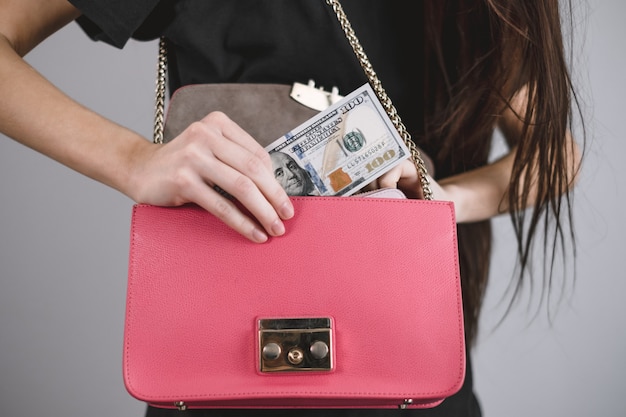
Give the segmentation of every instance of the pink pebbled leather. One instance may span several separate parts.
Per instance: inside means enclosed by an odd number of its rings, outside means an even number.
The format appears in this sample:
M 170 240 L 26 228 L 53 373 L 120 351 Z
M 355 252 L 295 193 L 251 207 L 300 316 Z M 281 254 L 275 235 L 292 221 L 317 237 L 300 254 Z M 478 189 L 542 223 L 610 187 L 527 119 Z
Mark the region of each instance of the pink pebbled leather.
M 173 407 L 176 401 L 184 401 L 189 408 L 233 407 L 374 408 L 399 407 L 406 398 L 414 401 L 409 407 L 432 407 L 459 390 L 465 375 L 465 349 L 455 220 L 452 202 L 350 197 L 293 197 L 296 217 L 286 222 L 287 234 L 263 244 L 252 244 L 205 211 L 193 205 L 171 208 L 137 205 L 133 207 L 124 344 L 124 382 L 129 393 L 138 399 L 162 407 Z M 259 371 L 259 349 L 257 345 L 257 318 L 329 317 L 333 320 L 334 368 L 331 372 L 279 373 L 266 374 Z

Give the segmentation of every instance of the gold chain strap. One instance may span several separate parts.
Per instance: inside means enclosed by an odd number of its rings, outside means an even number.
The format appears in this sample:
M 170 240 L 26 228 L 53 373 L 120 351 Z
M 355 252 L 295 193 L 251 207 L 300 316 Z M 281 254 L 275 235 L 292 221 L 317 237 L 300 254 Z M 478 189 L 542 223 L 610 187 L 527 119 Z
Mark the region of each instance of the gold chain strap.
M 153 137 L 153 142 L 156 144 L 162 144 L 164 136 L 164 116 L 165 102 L 166 82 L 167 60 L 166 40 L 161 36 L 159 43 L 159 50 L 157 74 L 156 87 L 155 114 Z
M 412 140 L 410 134 L 402 122 L 400 117 L 394 105 L 382 86 L 382 84 L 374 70 L 349 21 L 338 0 L 326 0 L 326 3 L 332 7 L 349 42 L 367 77 L 372 88 L 381 102 L 389 117 L 411 153 L 412 158 L 419 174 L 425 200 L 433 200 L 432 191 L 430 187 L 430 182 L 427 176 L 427 171 L 426 166 L 419 150 Z
M 354 31 L 343 9 L 338 0 L 326 0 L 326 3 L 332 7 L 341 26 L 374 91 L 381 102 L 389 117 L 411 153 L 412 158 L 420 177 L 424 199 L 433 200 L 432 192 L 427 174 L 426 166 L 419 150 L 412 140 L 410 134 L 402 122 L 398 113 L 384 89 Z M 165 96 L 166 84 L 167 53 L 165 40 L 162 36 L 159 43 L 159 51 L 155 109 L 155 117 L 153 139 L 154 143 L 163 144 Z

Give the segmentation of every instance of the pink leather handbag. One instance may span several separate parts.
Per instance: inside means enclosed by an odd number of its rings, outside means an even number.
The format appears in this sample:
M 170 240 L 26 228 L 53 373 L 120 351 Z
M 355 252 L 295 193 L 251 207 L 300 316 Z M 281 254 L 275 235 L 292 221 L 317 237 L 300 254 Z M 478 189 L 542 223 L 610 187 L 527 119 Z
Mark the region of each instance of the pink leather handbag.
M 465 348 L 454 211 L 451 202 L 362 197 L 292 197 L 297 215 L 287 222 L 287 234 L 261 245 L 251 243 L 202 209 L 191 205 L 174 209 L 137 204 L 133 209 L 123 367 L 126 387 L 134 397 L 159 407 L 198 408 L 297 407 L 322 408 L 431 407 L 459 390 L 465 374 Z
M 262 244 L 253 244 L 196 205 L 171 208 L 135 204 L 132 217 L 123 363 L 124 382 L 130 395 L 155 406 L 180 409 L 203 408 L 422 408 L 435 406 L 460 389 L 465 375 L 465 346 L 455 217 L 452 202 L 433 201 L 426 176 L 427 166 L 411 139 L 361 49 L 358 55 L 374 89 L 411 152 L 422 179 L 425 200 L 408 200 L 397 190 L 383 190 L 366 197 L 293 197 L 296 216 L 286 222 L 287 234 Z M 287 131 L 312 115 L 284 97 L 284 86 L 262 85 L 190 86 L 171 100 L 165 130 L 163 120 L 165 60 L 162 52 L 154 142 L 167 142 L 199 115 L 226 108 L 239 124 L 257 137 L 279 138 L 274 130 Z M 337 1 L 326 0 L 332 5 L 356 52 L 360 48 Z M 264 130 L 258 132 L 260 119 L 266 121 Z

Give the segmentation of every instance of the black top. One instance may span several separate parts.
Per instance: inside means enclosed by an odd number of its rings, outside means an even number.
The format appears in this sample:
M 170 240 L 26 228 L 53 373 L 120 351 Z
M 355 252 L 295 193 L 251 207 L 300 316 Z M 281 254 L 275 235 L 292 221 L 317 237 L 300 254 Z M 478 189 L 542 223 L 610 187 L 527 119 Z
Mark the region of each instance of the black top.
M 69 0 L 84 13 L 77 21 L 91 38 L 122 48 L 129 39 L 150 40 L 165 36 L 168 41 L 170 92 L 187 84 L 233 82 L 276 83 L 291 84 L 296 81 L 306 84 L 310 78 L 327 89 L 336 85 L 344 96 L 366 82 L 366 78 L 331 8 L 321 0 Z M 423 26 L 419 6 L 416 12 L 415 2 L 404 0 L 342 0 L 341 3 L 377 74 L 411 134 L 422 127 L 423 77 L 420 59 L 423 55 Z M 267 411 L 253 410 L 186 412 L 191 416 L 260 416 L 264 415 L 295 416 L 389 416 L 394 415 L 432 417 L 436 416 L 457 417 L 480 416 L 480 409 L 472 391 L 471 365 L 468 358 L 466 381 L 460 392 L 435 409 L 427 410 L 340 410 L 319 412 L 302 410 Z M 176 416 L 180 414 L 174 411 L 149 409 L 148 416 Z
M 129 38 L 149 41 L 163 35 L 168 39 L 170 92 L 187 84 L 226 82 L 242 82 L 291 84 L 296 81 L 306 84 L 310 78 L 328 90 L 336 85 L 342 95 L 348 94 L 367 80 L 331 8 L 322 0 L 240 0 L 234 1 L 198 0 L 105 0 L 69 0 L 85 14 L 77 20 L 92 39 L 101 40 L 122 48 Z M 411 134 L 421 125 L 422 77 L 419 61 L 423 47 L 422 18 L 412 3 L 405 0 L 343 0 L 342 5 L 377 74 Z

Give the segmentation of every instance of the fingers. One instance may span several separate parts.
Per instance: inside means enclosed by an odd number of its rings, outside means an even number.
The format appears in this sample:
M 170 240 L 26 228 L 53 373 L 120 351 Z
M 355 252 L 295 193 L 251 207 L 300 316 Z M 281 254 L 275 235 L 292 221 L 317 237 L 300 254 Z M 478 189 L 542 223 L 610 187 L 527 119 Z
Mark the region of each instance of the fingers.
M 414 163 L 411 159 L 406 159 L 378 178 L 374 185 L 378 188 L 398 188 L 403 191 L 408 198 L 423 199 L 423 193 L 421 181 Z
M 379 178 L 377 182 L 379 188 L 397 188 L 401 177 L 404 171 L 403 166 L 404 162 L 396 166 L 386 173 Z
M 199 193 L 193 200 L 210 213 L 218 218 L 228 226 L 250 240 L 257 243 L 265 243 L 268 239 L 268 234 L 259 226 L 257 222 L 242 213 L 232 201 L 217 191 L 209 187 L 204 183 L 198 184 L 198 188 L 204 188 L 203 192 Z M 277 236 L 281 233 L 276 233 Z
M 210 125 L 216 124 L 220 126 L 222 135 L 226 138 L 248 150 L 263 162 L 263 164 L 268 170 L 272 171 L 272 162 L 268 153 L 258 142 L 236 123 L 229 118 L 223 112 L 212 112 L 204 118 L 201 122 Z
M 197 203 L 235 230 L 255 242 L 265 242 L 269 236 L 280 236 L 286 231 L 282 220 L 293 217 L 293 207 L 286 193 L 275 179 L 271 167 L 271 161 L 266 151 L 241 128 L 221 113 L 213 113 L 201 121 L 193 124 L 175 140 L 165 146 L 171 145 L 178 150 L 178 165 L 182 173 L 184 186 L 179 184 L 185 199 Z M 217 186 L 240 202 L 249 212 L 252 218 L 245 214 L 228 198 L 213 189 Z
M 282 188 L 275 180 L 271 172 L 258 166 L 259 159 L 250 154 L 238 159 L 228 150 L 233 147 L 241 153 L 245 153 L 237 145 L 225 143 L 220 145 L 213 149 L 215 154 L 203 156 L 204 162 L 198 167 L 199 175 L 208 186 L 216 186 L 225 191 L 244 206 L 268 234 L 274 236 L 282 235 L 285 231 L 282 219 L 287 219 L 293 216 L 293 208 L 288 197 Z M 229 200 L 217 192 L 219 197 L 232 204 L 221 208 L 224 209 L 223 213 L 214 213 L 226 223 L 232 226 L 229 216 L 234 214 L 231 209 L 239 211 Z

